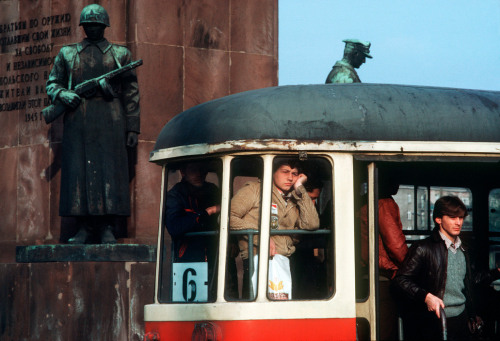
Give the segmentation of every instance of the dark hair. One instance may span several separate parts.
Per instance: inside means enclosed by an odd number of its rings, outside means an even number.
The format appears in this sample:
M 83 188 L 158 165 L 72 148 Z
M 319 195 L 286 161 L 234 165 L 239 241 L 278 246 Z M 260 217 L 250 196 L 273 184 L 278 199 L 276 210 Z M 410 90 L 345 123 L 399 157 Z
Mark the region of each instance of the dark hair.
M 320 191 L 323 187 L 323 184 L 321 180 L 318 178 L 313 176 L 309 177 L 311 176 L 308 173 L 308 178 L 306 183 L 304 183 L 304 186 L 307 192 L 310 192 L 315 189 L 320 189 Z
M 286 165 L 293 169 L 293 168 L 297 168 L 300 174 L 301 172 L 302 174 L 302 169 L 300 161 L 295 159 L 278 158 L 274 161 L 273 168 L 273 175 L 281 166 Z
M 436 201 L 434 205 L 433 216 L 433 220 L 435 223 L 435 218 L 441 218 L 445 215 L 451 217 L 461 217 L 461 216 L 465 218 L 468 214 L 467 209 L 465 205 L 458 197 L 454 196 L 443 196 Z M 434 224 L 438 227 L 437 223 Z

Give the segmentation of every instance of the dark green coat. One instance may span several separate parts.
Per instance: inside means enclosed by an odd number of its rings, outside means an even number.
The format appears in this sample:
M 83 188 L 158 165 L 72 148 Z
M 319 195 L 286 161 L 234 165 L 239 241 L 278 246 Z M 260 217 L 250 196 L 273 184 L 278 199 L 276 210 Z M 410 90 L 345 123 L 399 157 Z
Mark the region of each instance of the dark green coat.
M 64 113 L 64 125 L 62 146 L 61 187 L 59 212 L 61 216 L 113 215 L 130 215 L 129 176 L 126 143 L 127 132 L 139 132 L 140 126 L 139 92 L 135 72 L 129 71 L 116 79 L 113 86 L 119 94 L 116 98 L 105 99 L 99 90 L 92 98 L 83 98 L 77 109 Z M 74 87 L 84 81 L 111 71 L 132 61 L 131 53 L 126 47 L 115 45 L 104 40 L 97 44 L 92 44 L 86 40 L 79 43 L 62 47 L 54 62 L 54 65 L 47 82 L 47 93 L 54 102 L 60 92 Z

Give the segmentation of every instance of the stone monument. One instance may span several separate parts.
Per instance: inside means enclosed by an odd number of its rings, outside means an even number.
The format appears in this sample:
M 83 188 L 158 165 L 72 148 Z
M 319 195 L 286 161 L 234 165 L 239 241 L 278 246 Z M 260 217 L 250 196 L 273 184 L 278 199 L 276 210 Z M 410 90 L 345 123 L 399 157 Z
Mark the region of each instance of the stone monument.
M 57 55 L 47 81 L 47 94 L 56 105 L 51 106 L 55 112 L 58 104 L 62 108 L 61 112 L 64 116 L 62 150 L 61 181 L 59 215 L 75 217 L 78 225 L 78 233 L 67 241 L 72 244 L 82 244 L 92 240 L 98 243 L 117 243 L 113 233 L 117 216 L 130 216 L 129 180 L 127 147 L 135 148 L 137 144 L 140 124 L 139 91 L 135 73 L 132 69 L 109 79 L 102 77 L 133 62 L 131 52 L 124 46 L 109 43 L 104 37 L 104 31 L 109 25 L 109 15 L 101 5 L 91 4 L 82 9 L 79 25 L 85 30 L 86 38 L 79 43 L 64 46 Z M 48 116 L 46 109 L 43 116 L 48 121 L 54 120 Z M 91 238 L 94 233 L 99 238 Z

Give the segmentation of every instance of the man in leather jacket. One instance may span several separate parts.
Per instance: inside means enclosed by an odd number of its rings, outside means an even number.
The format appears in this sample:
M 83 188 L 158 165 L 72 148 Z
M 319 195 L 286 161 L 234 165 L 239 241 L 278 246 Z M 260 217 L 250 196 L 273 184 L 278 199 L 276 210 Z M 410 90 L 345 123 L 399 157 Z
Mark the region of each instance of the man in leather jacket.
M 441 338 L 441 327 L 439 319 L 441 314 L 441 307 L 445 311 L 447 319 L 447 331 L 449 340 L 464 340 L 470 337 L 468 325 L 472 318 L 471 326 L 475 328 L 482 326 L 481 318 L 477 317 L 472 298 L 472 284 L 484 280 L 491 280 L 500 274 L 496 269 L 485 276 L 478 276 L 472 281 L 471 269 L 467 250 L 463 247 L 459 237 L 464 219 L 467 215 L 467 208 L 458 197 L 450 196 L 444 196 L 436 201 L 433 214 L 435 226 L 431 236 L 425 239 L 414 243 L 408 253 L 394 280 L 396 291 L 401 297 L 405 339 L 413 339 L 417 340 Z

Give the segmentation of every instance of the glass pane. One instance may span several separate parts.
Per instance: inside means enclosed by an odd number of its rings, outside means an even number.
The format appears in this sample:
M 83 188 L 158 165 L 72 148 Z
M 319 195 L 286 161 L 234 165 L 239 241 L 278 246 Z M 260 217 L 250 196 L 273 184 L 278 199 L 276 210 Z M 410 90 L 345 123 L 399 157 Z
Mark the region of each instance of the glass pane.
M 402 184 L 399 187 L 397 194 L 393 196 L 400 209 L 400 213 L 403 230 L 411 231 L 418 230 L 426 231 L 429 229 L 428 222 L 428 191 L 426 187 L 418 186 L 415 192 L 415 186 Z
M 415 214 L 414 195 L 414 185 L 407 185 L 401 184 L 397 192 L 393 197 L 399 207 L 400 211 L 400 216 L 402 225 L 404 230 L 415 230 L 415 223 L 414 218 Z
M 230 227 L 228 247 L 225 295 L 226 300 L 253 300 L 256 295 L 257 266 L 256 262 L 257 248 L 259 244 L 260 236 L 258 232 L 260 228 L 261 214 L 260 204 L 261 200 L 261 184 L 263 168 L 263 160 L 258 157 L 239 157 L 232 160 L 231 165 L 231 182 Z M 248 247 L 248 240 L 253 240 L 253 248 Z
M 492 232 L 500 232 L 500 189 L 495 189 L 491 191 L 490 190 L 489 199 L 489 231 Z
M 469 189 L 465 188 L 455 187 L 440 187 L 434 186 L 430 188 L 431 208 L 430 213 L 429 211 L 431 222 L 432 220 L 432 212 L 434 208 L 434 204 L 437 200 L 443 196 L 456 196 L 461 199 L 467 208 L 468 215 L 465 219 L 462 227 L 462 231 L 472 231 L 472 213 L 472 193 Z M 432 222 L 432 227 L 434 227 L 434 222 Z
M 213 302 L 216 298 L 216 263 L 218 248 L 218 239 L 220 204 L 221 196 L 219 188 L 222 166 L 219 159 L 205 159 L 169 165 L 169 170 L 167 176 L 167 192 L 164 208 L 164 226 L 162 255 L 160 301 L 165 302 Z
M 333 292 L 333 252 L 332 248 L 333 212 L 331 165 L 326 159 L 317 157 L 310 157 L 305 161 L 300 161 L 296 158 L 278 157 L 273 162 L 273 186 L 271 202 L 271 242 L 271 256 L 268 283 L 268 297 L 273 300 L 294 299 L 323 299 L 329 297 Z M 287 230 L 294 233 L 281 234 Z M 305 174 L 307 181 L 301 180 Z M 290 272 L 290 280 L 285 276 Z
M 429 201 L 428 203 L 429 198 L 428 189 L 425 187 L 419 186 L 417 189 L 417 230 L 432 230 L 432 223 L 429 227 Z

